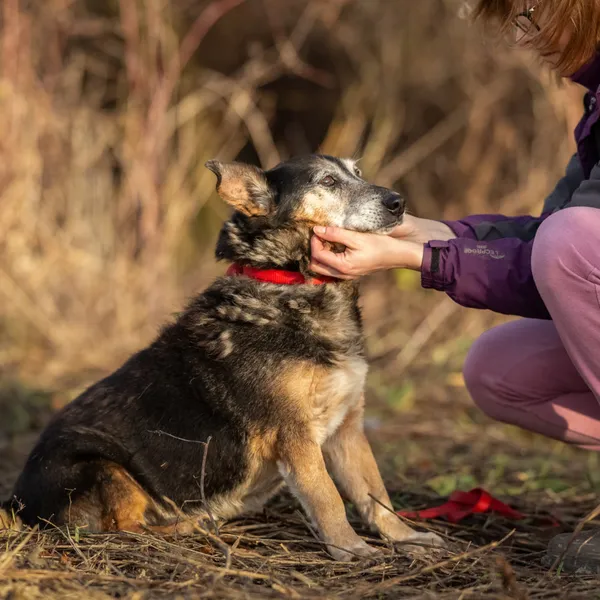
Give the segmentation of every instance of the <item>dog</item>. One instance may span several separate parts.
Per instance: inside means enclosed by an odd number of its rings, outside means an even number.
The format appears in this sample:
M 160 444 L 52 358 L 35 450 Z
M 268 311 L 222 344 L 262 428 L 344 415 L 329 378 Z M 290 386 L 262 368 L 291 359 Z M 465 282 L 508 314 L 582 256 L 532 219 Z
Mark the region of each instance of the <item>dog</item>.
M 367 371 L 356 282 L 320 278 L 310 271 L 310 241 L 314 225 L 337 226 L 364 232 L 388 233 L 403 219 L 404 201 L 400 194 L 364 181 L 354 161 L 313 154 L 284 162 L 267 171 L 246 164 L 209 161 L 206 166 L 216 175 L 218 195 L 235 210 L 219 234 L 215 257 L 235 265 L 202 293 L 144 349 L 130 357 L 118 370 L 90 387 L 57 414 L 42 433 L 16 483 L 10 500 L 4 504 L 4 521 L 15 512 L 25 525 L 69 525 L 91 532 L 129 531 L 190 534 L 205 519 L 223 520 L 259 510 L 285 484 L 299 500 L 333 558 L 342 562 L 378 554 L 349 525 L 342 498 L 331 476 L 370 527 L 392 542 L 410 542 L 422 547 L 443 545 L 438 535 L 414 531 L 392 513 L 390 500 L 363 429 L 364 388 Z

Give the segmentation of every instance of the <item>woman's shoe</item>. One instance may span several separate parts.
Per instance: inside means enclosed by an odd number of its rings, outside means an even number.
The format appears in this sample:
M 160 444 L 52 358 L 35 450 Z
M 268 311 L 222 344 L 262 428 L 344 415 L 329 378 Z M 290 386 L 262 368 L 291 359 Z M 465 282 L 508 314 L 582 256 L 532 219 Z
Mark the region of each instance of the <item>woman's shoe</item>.
M 560 557 L 560 561 L 556 564 L 556 568 L 562 572 L 600 575 L 600 530 L 591 530 L 577 534 L 569 544 L 572 534 L 568 533 L 558 535 L 551 539 L 543 562 L 545 566 L 552 567 Z

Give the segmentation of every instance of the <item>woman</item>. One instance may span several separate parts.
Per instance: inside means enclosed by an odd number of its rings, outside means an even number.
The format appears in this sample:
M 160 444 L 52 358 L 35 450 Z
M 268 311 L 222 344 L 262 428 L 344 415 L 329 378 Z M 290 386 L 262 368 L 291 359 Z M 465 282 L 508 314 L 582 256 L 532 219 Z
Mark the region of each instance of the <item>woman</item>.
M 499 23 L 506 32 L 513 31 L 519 46 L 532 49 L 555 71 L 587 88 L 584 114 L 576 129 L 577 150 L 553 192 L 546 199 L 541 217 L 515 217 L 481 214 L 450 223 L 410 217 L 388 237 L 350 232 L 334 228 L 316 228 L 313 243 L 313 268 L 317 273 L 348 279 L 382 269 L 405 268 L 421 271 L 422 287 L 444 291 L 460 305 L 524 317 L 486 332 L 472 347 L 463 369 L 467 387 L 477 405 L 493 418 L 591 450 L 600 451 L 600 196 L 600 98 L 600 2 L 596 0 L 543 0 L 526 5 L 518 0 L 479 0 L 473 14 L 480 20 Z M 589 541 L 590 533 L 578 536 L 570 548 L 565 566 L 600 572 L 600 536 Z M 550 559 L 565 545 L 565 535 L 555 538 L 549 548 Z M 323 240 L 345 244 L 344 254 L 334 254 L 325 247 Z

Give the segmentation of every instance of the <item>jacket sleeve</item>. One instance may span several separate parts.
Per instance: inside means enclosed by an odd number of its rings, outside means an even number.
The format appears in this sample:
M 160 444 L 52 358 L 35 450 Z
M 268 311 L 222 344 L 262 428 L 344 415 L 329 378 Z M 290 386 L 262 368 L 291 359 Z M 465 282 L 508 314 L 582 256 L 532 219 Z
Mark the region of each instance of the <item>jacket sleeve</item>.
M 502 215 L 493 215 L 484 214 L 480 215 L 473 215 L 458 221 L 442 221 L 449 226 L 458 238 L 463 238 L 475 240 L 489 240 L 498 239 L 506 237 L 515 237 L 525 240 L 532 239 L 540 223 L 540 217 L 527 216 L 509 217 Z
M 555 210 L 569 206 L 594 205 L 600 207 L 600 166 L 596 166 L 592 174 L 596 181 L 585 180 L 578 158 L 574 156 L 569 163 L 566 173 L 546 200 L 541 217 L 526 216 L 510 217 L 499 215 L 475 215 L 459 221 L 445 222 L 458 237 L 447 241 L 431 241 L 425 245 L 423 262 L 421 271 L 423 287 L 444 291 L 459 304 L 468 307 L 492 310 L 499 313 L 534 318 L 547 319 L 551 318 L 540 296 L 534 281 L 531 268 L 531 259 L 534 236 L 543 220 Z
M 446 292 L 457 303 L 467 307 L 492 310 L 499 313 L 534 318 L 549 319 L 550 316 L 536 288 L 531 269 L 531 259 L 533 240 L 526 242 L 516 238 L 507 238 L 486 242 L 465 238 L 456 238 L 446 241 L 432 241 L 425 245 L 424 256 L 421 272 L 421 280 L 423 288 L 431 288 Z

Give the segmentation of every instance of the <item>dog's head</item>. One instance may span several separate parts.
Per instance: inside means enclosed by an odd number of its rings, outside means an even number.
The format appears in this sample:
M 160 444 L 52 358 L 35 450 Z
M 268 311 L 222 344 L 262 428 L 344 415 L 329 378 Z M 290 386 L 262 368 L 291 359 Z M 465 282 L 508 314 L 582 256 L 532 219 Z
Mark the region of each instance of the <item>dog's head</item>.
M 248 164 L 209 161 L 206 166 L 217 175 L 217 193 L 236 210 L 222 230 L 217 249 L 217 257 L 262 267 L 273 266 L 305 270 L 309 261 L 310 234 L 315 225 L 332 226 L 363 232 L 387 233 L 401 222 L 404 211 L 404 200 L 397 192 L 365 182 L 354 160 L 318 155 L 309 155 L 284 162 L 267 172 Z

